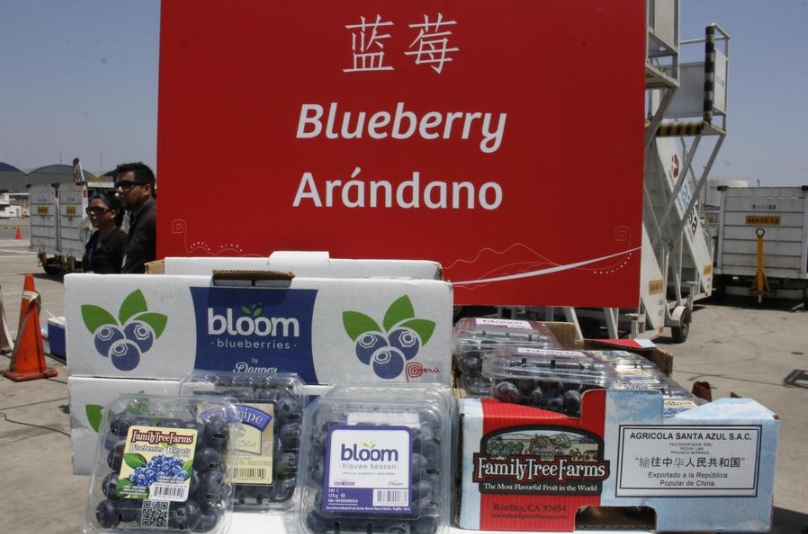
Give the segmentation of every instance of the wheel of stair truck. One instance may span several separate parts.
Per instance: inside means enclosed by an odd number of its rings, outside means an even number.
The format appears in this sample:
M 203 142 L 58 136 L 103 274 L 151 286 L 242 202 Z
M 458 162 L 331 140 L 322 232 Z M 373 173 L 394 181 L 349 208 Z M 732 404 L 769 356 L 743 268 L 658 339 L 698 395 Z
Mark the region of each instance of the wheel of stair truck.
M 59 263 L 57 258 L 51 258 L 46 260 L 43 264 L 43 268 L 46 274 L 51 276 L 55 276 L 61 273 L 62 269 L 61 265 Z
M 682 343 L 686 341 L 688 336 L 691 319 L 690 311 L 686 309 L 681 314 L 679 321 L 679 326 L 671 328 L 673 343 Z
M 727 285 L 726 281 L 723 276 L 715 276 L 713 283 L 713 292 L 712 296 L 714 301 L 718 303 L 724 302 L 726 295 Z

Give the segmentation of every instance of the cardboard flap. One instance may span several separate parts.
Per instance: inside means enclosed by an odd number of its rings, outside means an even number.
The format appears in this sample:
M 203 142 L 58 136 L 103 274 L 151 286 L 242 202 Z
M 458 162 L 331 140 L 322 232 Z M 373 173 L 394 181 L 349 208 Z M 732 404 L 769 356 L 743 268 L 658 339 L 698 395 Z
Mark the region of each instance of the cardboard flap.
M 291 264 L 298 265 L 304 268 L 314 268 L 318 267 L 323 268 L 328 267 L 330 260 L 329 252 L 325 251 L 276 251 L 270 254 L 268 261 L 268 265 L 271 269 L 274 265 L 287 265 Z

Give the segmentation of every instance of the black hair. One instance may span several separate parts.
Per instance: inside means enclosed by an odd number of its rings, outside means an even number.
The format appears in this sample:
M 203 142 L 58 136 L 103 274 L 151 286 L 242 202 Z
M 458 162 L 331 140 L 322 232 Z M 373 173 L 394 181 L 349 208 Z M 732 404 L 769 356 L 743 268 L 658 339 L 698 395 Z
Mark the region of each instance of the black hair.
M 115 226 L 120 226 L 123 224 L 124 212 L 117 197 L 114 192 L 99 191 L 93 194 L 89 199 L 88 203 L 95 199 L 100 199 L 107 207 L 107 208 L 116 212 L 114 222 Z
M 115 179 L 117 182 L 118 176 L 128 172 L 134 172 L 134 181 L 140 184 L 147 184 L 151 186 L 152 193 L 154 192 L 156 179 L 153 171 L 148 166 L 141 162 L 134 162 L 130 163 L 124 163 L 117 166 L 115 170 Z

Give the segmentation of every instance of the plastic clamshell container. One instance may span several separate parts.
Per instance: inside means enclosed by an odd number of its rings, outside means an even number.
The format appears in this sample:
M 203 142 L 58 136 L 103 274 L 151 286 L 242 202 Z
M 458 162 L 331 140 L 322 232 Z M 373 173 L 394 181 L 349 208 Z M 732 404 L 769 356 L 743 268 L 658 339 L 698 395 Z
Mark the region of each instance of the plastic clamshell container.
M 143 531 L 224 533 L 228 531 L 233 506 L 232 491 L 228 473 L 233 457 L 231 445 L 242 433 L 237 406 L 223 396 L 157 396 L 140 394 L 119 396 L 106 407 L 100 426 L 96 460 L 90 479 L 83 533 L 138 533 Z
M 229 396 L 236 401 L 242 426 L 242 436 L 234 445 L 231 482 L 234 488 L 234 510 L 284 510 L 292 508 L 299 458 L 299 449 L 303 410 L 308 401 L 303 382 L 296 373 L 259 374 L 235 372 L 195 371 L 180 383 L 180 394 L 213 394 Z
M 535 321 L 469 317 L 459 319 L 454 328 L 453 341 L 453 352 L 457 374 L 457 387 L 464 389 L 470 396 L 483 396 L 490 394 L 491 382 L 481 374 L 482 367 L 486 359 L 510 346 L 519 346 L 548 349 L 562 349 L 561 345 L 546 325 Z
M 615 370 L 617 377 L 616 381 L 612 384 L 612 389 L 638 389 L 642 390 L 647 389 L 659 390 L 667 398 L 691 398 L 692 394 L 659 370 L 650 368 L 640 368 L 618 367 Z
M 686 398 L 673 398 L 667 397 L 663 399 L 663 417 L 666 418 L 674 417 L 679 414 L 702 405 L 706 403 L 707 401 L 694 396 L 690 399 Z
M 483 375 L 492 380 L 491 392 L 493 397 L 504 402 L 526 405 L 558 412 L 571 416 L 580 416 L 581 396 L 586 390 L 609 388 L 615 379 L 613 367 L 581 351 L 552 350 L 517 347 L 507 354 L 501 354 L 488 358 L 483 367 Z
M 643 356 L 626 351 L 616 350 L 590 351 L 585 352 L 611 365 L 616 368 L 655 369 L 659 369 L 653 362 Z
M 298 532 L 309 534 L 435 534 L 447 532 L 450 525 L 452 428 L 455 413 L 454 400 L 446 388 L 398 386 L 379 387 L 365 386 L 339 386 L 331 389 L 308 406 L 304 414 L 304 436 L 298 480 L 299 498 L 297 512 Z

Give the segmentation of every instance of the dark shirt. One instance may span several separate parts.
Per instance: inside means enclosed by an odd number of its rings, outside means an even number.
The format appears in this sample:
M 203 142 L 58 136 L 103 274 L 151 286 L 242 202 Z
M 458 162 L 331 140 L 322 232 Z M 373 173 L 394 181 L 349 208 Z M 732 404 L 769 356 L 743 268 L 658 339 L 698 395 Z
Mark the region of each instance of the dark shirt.
M 119 228 L 116 228 L 101 238 L 99 243 L 99 232 L 95 231 L 91 236 L 85 248 L 85 253 L 82 262 L 82 268 L 84 272 L 92 272 L 102 274 L 114 274 L 121 273 L 127 243 L 129 238 L 126 232 Z
M 145 272 L 145 263 L 156 260 L 156 202 L 152 201 L 147 204 L 136 214 L 132 215 L 129 231 L 129 238 L 122 272 L 128 274 Z

